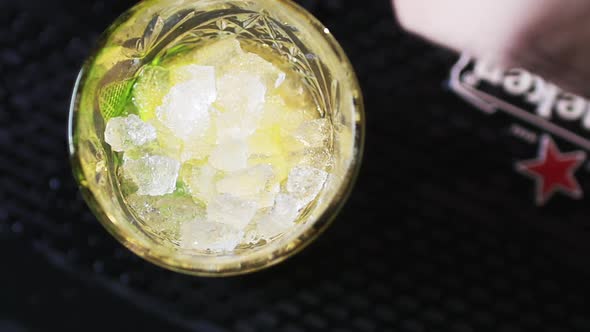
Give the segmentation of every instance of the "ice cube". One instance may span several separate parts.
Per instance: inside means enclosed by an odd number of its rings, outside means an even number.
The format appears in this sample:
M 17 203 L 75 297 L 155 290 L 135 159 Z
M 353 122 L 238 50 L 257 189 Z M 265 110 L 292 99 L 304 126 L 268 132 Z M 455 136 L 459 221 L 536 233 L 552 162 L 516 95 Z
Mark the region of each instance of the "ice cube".
M 244 231 L 244 235 L 242 239 L 242 243 L 249 244 L 254 244 L 258 243 L 261 239 L 261 238 L 257 230 L 257 223 L 255 222 L 251 222 L 246 228 Z M 258 219 L 257 215 L 261 213 L 259 211 L 256 216 L 255 214 L 254 220 Z
M 270 62 L 256 54 L 243 50 L 238 40 L 234 37 L 228 37 L 200 49 L 194 57 L 194 62 L 204 65 L 215 66 L 221 76 L 228 73 L 248 73 L 261 78 L 267 87 L 280 87 L 286 78 L 285 73 L 281 71 Z
M 126 159 L 122 167 L 124 176 L 131 179 L 138 187 L 137 193 L 141 195 L 158 196 L 172 193 L 175 189 L 180 167 L 180 163 L 176 160 L 162 156 L 153 155 L 143 157 L 139 159 Z
M 105 131 L 105 141 L 111 146 L 112 150 L 119 152 L 126 151 L 150 142 L 156 139 L 157 137 L 156 129 L 151 125 L 142 121 L 137 115 L 132 114 L 126 117 L 119 117 L 111 118 L 107 123 Z
M 263 209 L 261 208 L 265 208 L 272 207 L 275 203 L 275 198 L 280 191 L 280 185 L 279 183 L 275 183 L 275 184 L 264 190 L 259 194 L 257 198 L 258 208 Z
M 204 218 L 206 211 L 204 205 L 195 203 L 190 197 L 180 196 L 176 196 L 173 194 L 162 196 L 142 196 L 133 194 L 126 198 L 127 202 L 136 215 L 155 231 L 177 237 L 179 230 L 181 224 L 200 218 Z
M 257 208 L 256 202 L 239 198 L 228 194 L 219 194 L 210 201 L 207 207 L 207 220 L 210 222 L 215 222 L 225 224 L 233 227 L 239 230 L 243 230 L 253 218 L 256 212 Z
M 209 105 L 195 100 L 194 98 L 190 98 L 190 94 L 195 90 L 189 83 L 182 83 L 173 87 L 164 99 L 164 104 L 157 108 L 156 114 L 159 120 L 170 129 L 180 138 L 185 139 L 192 135 L 197 135 L 205 132 L 208 128 L 210 124 Z
M 148 121 L 157 131 L 157 144 L 154 150 L 152 148 L 152 152 L 157 152 L 158 155 L 162 155 L 170 158 L 179 160 L 181 155 L 184 144 L 183 140 L 177 137 L 172 130 L 171 130 L 163 124 L 157 119 L 154 118 Z
M 272 166 L 262 164 L 226 175 L 226 177 L 217 182 L 217 191 L 220 193 L 230 194 L 239 197 L 245 197 L 257 195 L 265 189 L 270 180 L 272 180 L 274 176 Z
M 282 224 L 267 216 L 259 219 L 256 225 L 255 236 L 253 234 L 252 238 L 257 239 L 263 239 L 268 241 L 280 234 L 283 233 L 289 229 L 289 226 Z
M 322 170 L 326 170 L 332 167 L 334 163 L 332 153 L 326 148 L 321 147 L 319 148 L 307 148 L 300 151 L 293 156 L 297 161 L 298 164 L 310 166 Z
M 195 54 L 193 61 L 199 64 L 209 66 L 214 66 L 219 71 L 223 70 L 223 67 L 228 65 L 232 59 L 238 57 L 243 54 L 239 41 L 234 37 L 227 37 L 217 41 L 199 49 Z
M 312 120 L 314 115 L 301 109 L 294 109 L 288 106 L 282 97 L 277 95 L 268 95 L 264 105 L 260 122 L 260 126 L 264 128 L 267 127 L 277 126 L 288 132 L 296 130 L 300 125 L 306 121 Z
M 285 81 L 274 90 L 273 94 L 280 96 L 283 100 L 289 109 L 298 110 L 309 110 L 316 114 L 315 109 L 316 105 L 303 80 L 298 75 L 290 75 L 285 77 Z
M 299 203 L 298 199 L 288 194 L 279 193 L 276 197 L 274 205 L 272 209 L 266 213 L 258 216 L 257 223 L 257 231 L 259 236 L 264 239 L 268 240 L 277 235 L 286 231 L 293 226 L 294 226 L 299 214 Z
M 171 78 L 170 79 L 173 84 L 188 82 L 192 82 L 192 84 L 198 85 L 204 91 L 200 91 L 202 97 L 206 99 L 207 103 L 212 103 L 215 99 L 216 94 L 215 89 L 215 67 L 211 66 L 198 65 L 194 64 L 187 64 L 189 65 L 171 66 L 170 73 Z
M 286 74 L 284 72 L 280 72 L 275 82 L 274 87 L 276 88 L 280 87 L 285 80 L 286 78 Z
M 277 181 L 281 181 L 287 178 L 288 173 L 293 165 L 291 161 L 298 161 L 299 159 L 293 158 L 300 150 L 304 148 L 303 144 L 287 133 L 279 125 L 273 125 L 275 126 L 260 128 L 248 138 L 248 144 L 250 156 L 248 161 L 249 165 L 267 164 L 271 164 L 276 174 Z
M 279 193 L 276 197 L 275 203 L 272 209 L 271 214 L 274 221 L 284 225 L 291 226 L 294 222 L 298 216 L 299 212 L 298 199 L 292 195 Z
M 229 139 L 218 144 L 212 152 L 209 158 L 209 161 L 212 166 L 220 170 L 231 172 L 237 171 L 247 167 L 248 155 L 248 146 L 246 140 Z
M 156 113 L 157 117 L 161 122 L 175 133 L 179 138 L 186 139 L 190 137 L 197 137 L 205 134 L 210 125 L 210 107 L 216 97 L 215 75 L 213 67 L 198 66 L 198 71 L 192 64 L 187 71 L 192 79 L 175 85 L 170 90 L 164 98 L 163 104 L 157 108 Z M 200 75 L 196 75 L 194 71 L 200 72 Z
M 300 159 L 294 158 L 304 148 L 303 144 L 283 130 L 283 128 L 277 125 L 272 125 L 274 126 L 261 128 L 248 138 L 248 143 L 250 156 L 248 161 L 250 165 L 267 164 L 271 164 L 275 170 L 277 181 L 282 181 L 287 178 L 289 172 L 293 165 L 293 161 L 297 162 Z
M 218 172 L 216 169 L 207 164 L 199 166 L 194 166 L 186 164 L 183 168 L 183 180 L 187 185 L 192 196 L 204 202 L 208 202 L 216 193 L 215 183 Z
M 248 139 L 249 151 L 250 155 L 263 156 L 270 156 L 283 154 L 283 146 L 282 146 L 284 135 L 281 128 L 278 126 L 272 126 L 259 129 L 252 134 Z
M 243 236 L 243 231 L 236 229 L 229 225 L 197 219 L 193 221 L 183 224 L 181 228 L 181 246 L 183 249 L 208 251 L 217 252 L 222 252 L 233 251 L 240 242 Z
M 277 88 L 286 80 L 286 74 L 280 70 L 270 62 L 266 60 L 257 54 L 243 51 L 238 54 L 238 56 L 232 57 L 225 67 L 233 73 L 246 73 L 259 77 L 264 85 L 271 88 Z
M 331 134 L 330 129 L 330 124 L 328 119 L 322 118 L 309 121 L 303 123 L 298 127 L 294 133 L 294 136 L 299 140 L 307 147 L 320 147 L 326 145 L 329 139 Z
M 217 133 L 215 125 L 211 125 L 205 132 L 203 135 L 193 137 L 192 136 L 184 140 L 182 146 L 181 161 L 184 162 L 191 160 L 198 161 L 206 159 L 211 153 L 216 146 L 217 138 Z
M 217 86 L 218 88 L 218 97 L 216 101 L 216 105 L 221 108 L 221 112 L 241 112 L 243 117 L 254 116 L 261 111 L 263 106 L 266 92 L 266 88 L 260 78 L 249 73 L 231 72 L 219 78 Z
M 293 195 L 297 199 L 299 207 L 303 207 L 315 199 L 320 192 L 327 178 L 328 173 L 322 170 L 312 167 L 304 165 L 297 165 L 289 173 L 286 187 L 287 191 Z
M 253 112 L 249 113 L 243 110 L 229 110 L 222 112 L 216 112 L 214 116 L 217 133 L 217 137 L 218 141 L 223 141 L 229 139 L 244 139 L 251 135 L 257 128 L 262 114 L 258 112 Z

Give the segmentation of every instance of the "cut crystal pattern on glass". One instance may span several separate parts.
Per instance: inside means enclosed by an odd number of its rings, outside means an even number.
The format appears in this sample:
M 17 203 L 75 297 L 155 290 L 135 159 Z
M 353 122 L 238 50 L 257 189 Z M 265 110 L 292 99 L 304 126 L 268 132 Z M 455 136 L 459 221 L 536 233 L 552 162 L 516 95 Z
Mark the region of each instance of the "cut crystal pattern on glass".
M 103 116 L 107 120 L 119 116 L 123 113 L 126 104 L 133 85 L 133 80 L 124 80 L 119 82 L 113 82 L 105 86 L 100 90 L 98 99 L 99 107 Z

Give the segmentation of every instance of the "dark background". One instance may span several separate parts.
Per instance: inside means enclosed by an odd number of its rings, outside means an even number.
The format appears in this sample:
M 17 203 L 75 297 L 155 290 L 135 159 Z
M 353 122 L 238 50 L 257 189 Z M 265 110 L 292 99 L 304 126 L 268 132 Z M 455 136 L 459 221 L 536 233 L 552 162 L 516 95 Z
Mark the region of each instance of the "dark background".
M 534 149 L 506 134 L 507 119 L 484 116 L 448 91 L 444 83 L 456 56 L 400 32 L 387 0 L 346 1 L 342 0 L 298 1 L 328 26 L 347 52 L 358 73 L 365 96 L 367 116 L 367 146 L 361 177 L 348 204 L 329 231 L 302 253 L 280 265 L 252 275 L 222 279 L 195 278 L 168 272 L 138 259 L 116 242 L 96 221 L 82 201 L 72 177 L 68 160 L 66 131 L 69 97 L 78 70 L 102 30 L 134 2 L 127 0 L 0 1 L 0 275 L 0 332 L 33 331 L 153 331 L 246 332 L 255 331 L 351 331 L 452 332 L 590 331 L 590 316 L 586 236 L 588 207 L 558 196 L 545 208 L 534 207 L 531 181 L 513 172 L 514 159 L 534 156 Z

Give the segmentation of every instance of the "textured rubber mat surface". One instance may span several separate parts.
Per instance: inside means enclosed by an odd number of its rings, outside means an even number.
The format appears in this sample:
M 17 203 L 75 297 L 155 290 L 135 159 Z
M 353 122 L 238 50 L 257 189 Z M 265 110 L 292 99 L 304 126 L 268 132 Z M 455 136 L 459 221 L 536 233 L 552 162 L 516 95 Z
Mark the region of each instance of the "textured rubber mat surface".
M 347 1 L 341 0 L 299 1 L 325 24 L 341 42 L 355 66 L 364 91 L 368 119 L 366 152 L 361 176 L 352 197 L 333 226 L 308 249 L 279 266 L 252 275 L 223 279 L 194 278 L 165 271 L 137 258 L 112 239 L 96 221 L 80 198 L 69 168 L 66 133 L 69 96 L 76 74 L 102 29 L 134 2 L 126 0 L 43 1 L 0 1 L 0 255 L 6 265 L 0 269 L 0 331 L 103 330 L 109 318 L 128 320 L 129 326 L 150 330 L 231 331 L 353 331 L 452 332 L 590 331 L 590 291 L 586 261 L 587 207 L 558 196 L 544 209 L 533 206 L 530 181 L 514 172 L 511 161 L 527 156 L 530 147 L 507 136 L 502 118 L 483 116 L 450 92 L 444 84 L 456 56 L 429 46 L 399 31 L 387 0 Z

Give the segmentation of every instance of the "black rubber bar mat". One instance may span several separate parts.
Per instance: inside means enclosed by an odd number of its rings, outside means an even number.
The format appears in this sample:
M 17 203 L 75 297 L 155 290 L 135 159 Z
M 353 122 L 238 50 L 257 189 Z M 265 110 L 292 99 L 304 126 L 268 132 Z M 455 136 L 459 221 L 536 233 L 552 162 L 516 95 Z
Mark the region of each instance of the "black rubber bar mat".
M 447 80 L 458 55 L 430 46 L 402 32 L 396 24 L 388 0 L 347 1 L 341 0 L 299 1 L 330 29 L 347 52 L 358 73 L 364 93 L 367 113 L 367 146 L 361 175 L 350 201 L 331 228 L 304 252 L 276 267 L 251 275 L 222 279 L 195 278 L 169 272 L 138 259 L 111 238 L 90 213 L 81 198 L 72 177 L 68 161 L 66 133 L 69 97 L 77 72 L 102 30 L 134 2 L 127 0 L 0 1 L 0 260 L 6 263 L 0 269 L 0 331 L 89 331 L 111 329 L 218 331 L 346 331 L 459 332 L 590 331 L 590 315 L 587 252 L 589 207 L 558 193 L 543 208 L 534 205 L 534 182 L 514 170 L 514 161 L 536 157 L 535 147 L 512 136 L 513 119 L 482 114 L 450 91 Z M 574 148 L 558 141 L 559 147 L 567 151 Z

